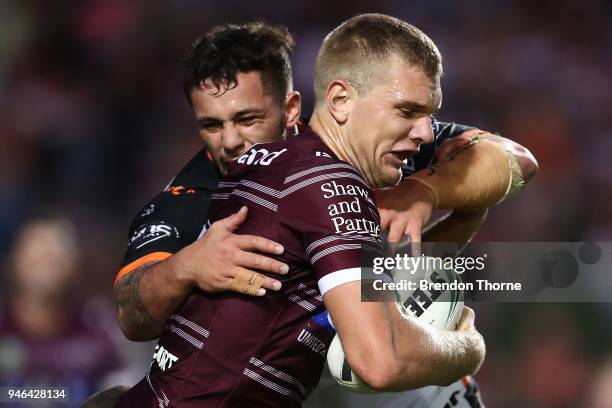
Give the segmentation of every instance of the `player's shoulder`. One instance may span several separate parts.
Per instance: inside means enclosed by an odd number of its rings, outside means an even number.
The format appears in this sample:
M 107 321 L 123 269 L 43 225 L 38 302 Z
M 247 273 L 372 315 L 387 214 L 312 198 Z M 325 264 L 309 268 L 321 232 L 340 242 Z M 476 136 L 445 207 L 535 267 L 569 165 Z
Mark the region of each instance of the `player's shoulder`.
M 210 196 L 216 191 L 221 175 L 219 171 L 208 156 L 207 151 L 203 149 L 196 153 L 167 185 L 145 204 L 132 220 L 130 231 L 136 231 L 141 230 L 143 225 L 157 225 L 161 222 L 170 222 L 167 220 L 183 220 L 200 219 L 202 211 L 207 209 L 210 203 Z
M 307 129 L 304 133 L 297 136 L 291 141 L 295 154 L 282 179 L 282 197 L 293 197 L 303 205 L 310 205 L 316 202 L 325 204 L 325 208 L 329 207 L 327 201 L 337 196 L 359 196 L 372 203 L 371 197 L 371 189 L 356 168 L 350 164 L 339 159 L 323 141 L 313 132 Z M 341 200 L 347 197 L 336 197 Z
M 353 177 L 360 179 L 362 178 L 356 168 L 350 164 L 338 158 L 326 144 L 321 139 L 318 135 L 309 128 L 305 128 L 301 133 L 290 140 L 291 147 L 293 152 L 289 170 L 288 181 L 296 180 L 305 176 L 314 177 L 326 177 L 325 174 L 338 176 L 349 174 Z M 366 183 L 362 180 L 365 185 Z
M 305 128 L 301 133 L 284 140 L 268 143 L 255 144 L 238 158 L 230 170 L 229 178 L 235 179 L 264 177 L 285 184 L 306 174 L 337 171 L 340 169 L 358 175 L 357 171 L 350 165 L 338 159 L 333 153 L 311 129 Z
M 206 149 L 202 149 L 196 153 L 168 184 L 165 190 L 179 190 L 182 188 L 193 188 L 202 189 L 210 191 L 215 191 L 218 183 L 221 177 L 221 173 L 213 162 Z

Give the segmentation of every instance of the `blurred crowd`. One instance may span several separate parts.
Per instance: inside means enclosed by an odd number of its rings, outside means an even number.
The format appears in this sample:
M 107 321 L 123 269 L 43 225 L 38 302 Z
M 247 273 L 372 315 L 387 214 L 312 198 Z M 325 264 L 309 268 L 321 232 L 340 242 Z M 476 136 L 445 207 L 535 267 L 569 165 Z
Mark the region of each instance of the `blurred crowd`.
M 263 3 L 226 0 L 222 2 L 183 0 L 174 2 L 102 0 L 39 2 L 31 0 L 3 0 L 0 4 L 0 262 L 0 385 L 53 384 L 70 386 L 74 406 L 95 389 L 118 382 L 134 383 L 149 365 L 154 345 L 130 343 L 123 338 L 114 320 L 111 283 L 124 250 L 129 222 L 142 205 L 162 188 L 200 146 L 197 130 L 181 90 L 183 53 L 192 40 L 218 23 L 261 19 L 286 25 L 298 41 L 294 58 L 295 88 L 303 94 L 305 115 L 311 112 L 313 63 L 318 47 L 329 29 L 358 12 L 382 12 L 400 17 L 420 27 L 437 43 L 445 59 L 443 83 L 444 103 L 438 118 L 495 131 L 528 147 L 538 159 L 541 172 L 522 194 L 494 209 L 477 239 L 489 241 L 603 241 L 612 239 L 612 172 L 609 167 L 612 150 L 612 98 L 609 75 L 612 70 L 612 4 L 604 0 L 584 2 L 564 0 L 490 2 L 485 0 L 415 2 L 361 0 L 334 3 L 320 0 L 293 2 L 275 0 Z M 612 308 L 605 303 L 558 304 L 477 304 L 477 322 L 487 341 L 489 355 L 478 378 L 490 407 L 612 407 Z

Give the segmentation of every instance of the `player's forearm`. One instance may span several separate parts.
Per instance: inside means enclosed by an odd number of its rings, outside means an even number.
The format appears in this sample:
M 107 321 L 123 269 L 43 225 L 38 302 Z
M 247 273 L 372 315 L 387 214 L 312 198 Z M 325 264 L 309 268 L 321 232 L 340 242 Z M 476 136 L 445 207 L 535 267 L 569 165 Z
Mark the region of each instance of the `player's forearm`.
M 509 140 L 499 136 L 485 133 L 475 136 L 473 141 L 456 152 L 451 157 L 432 166 L 416 173 L 409 178 L 424 184 L 434 193 L 436 200 L 436 208 L 467 209 L 472 208 L 485 208 L 496 204 L 519 191 L 536 173 L 538 167 L 534 157 L 527 149 Z
M 346 357 L 353 371 L 372 388 L 379 391 L 404 391 L 430 385 L 447 385 L 467 375 L 475 373 L 484 359 L 484 342 L 481 335 L 474 330 L 465 330 L 454 332 L 439 331 L 415 319 L 407 320 L 400 316 L 395 305 L 391 303 L 376 303 L 381 309 L 377 312 L 375 306 L 369 307 L 373 314 L 367 317 L 360 313 L 359 324 L 359 329 L 343 323 L 332 316 L 342 339 Z
M 428 385 L 447 385 L 467 375 L 475 374 L 484 359 L 485 347 L 483 337 L 476 331 L 440 331 L 417 321 L 411 321 L 409 325 L 399 314 L 394 314 L 394 328 L 393 332 L 396 360 L 398 362 L 397 373 L 384 388 L 389 391 L 397 391 L 417 388 Z
M 484 359 L 484 341 L 479 333 L 460 333 L 448 332 L 429 344 L 424 344 L 423 352 L 419 354 L 415 360 L 409 361 L 401 368 L 402 375 L 398 376 L 397 381 L 389 384 L 388 391 L 397 391 L 418 388 L 429 385 L 435 385 L 446 386 L 458 380 L 467 375 L 472 375 L 477 372 Z
M 324 301 L 341 339 L 346 358 L 352 370 L 372 388 L 381 391 L 393 391 L 413 389 L 427 385 L 448 384 L 476 371 L 484 358 L 484 341 L 471 324 L 466 323 L 470 319 L 464 319 L 460 330 L 453 332 L 444 332 L 438 331 L 416 319 L 408 320 L 400 316 L 398 309 L 393 303 L 375 302 L 360 302 L 361 282 L 355 281 L 340 286 L 331 290 L 324 295 Z
M 433 224 L 423 233 L 422 240 L 425 242 L 457 242 L 461 247 L 470 241 L 484 222 L 487 216 L 488 211 L 487 207 L 482 209 L 466 210 L 454 210 L 447 216 L 437 221 Z
M 145 265 L 131 272 L 121 279 L 115 289 L 118 306 L 118 320 L 120 328 L 128 339 L 135 341 L 147 341 L 159 337 L 164 324 L 169 317 L 187 297 L 191 290 L 191 285 L 185 281 L 176 273 L 174 255 L 163 261 Z

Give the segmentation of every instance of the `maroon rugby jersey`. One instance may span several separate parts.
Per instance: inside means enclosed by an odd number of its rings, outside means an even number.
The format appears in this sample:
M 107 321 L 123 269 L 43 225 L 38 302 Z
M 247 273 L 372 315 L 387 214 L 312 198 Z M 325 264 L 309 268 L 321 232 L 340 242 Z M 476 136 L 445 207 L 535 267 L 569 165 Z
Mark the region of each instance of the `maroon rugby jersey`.
M 242 155 L 214 195 L 209 215 L 210 222 L 226 217 L 244 205 L 249 206 L 249 217 L 237 232 L 263 236 L 283 244 L 286 252 L 278 259 L 290 265 L 289 273 L 281 278 L 284 287 L 277 293 L 270 292 L 263 298 L 234 293 L 210 294 L 195 290 L 167 323 L 160 338 L 149 375 L 125 396 L 119 406 L 204 407 L 298 407 L 318 383 L 327 349 L 333 335 L 321 296 L 335 286 L 360 279 L 360 268 L 364 252 L 380 250 L 379 216 L 370 189 L 354 167 L 339 160 L 311 130 L 307 129 L 304 133 L 287 141 L 256 145 Z

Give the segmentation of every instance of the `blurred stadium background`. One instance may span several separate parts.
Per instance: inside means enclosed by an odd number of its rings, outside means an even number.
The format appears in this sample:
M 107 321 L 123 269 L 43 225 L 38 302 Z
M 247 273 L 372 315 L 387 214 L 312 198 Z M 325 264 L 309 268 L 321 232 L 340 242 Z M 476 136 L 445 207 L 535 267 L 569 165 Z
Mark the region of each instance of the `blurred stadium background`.
M 182 66 L 180 60 L 188 44 L 215 24 L 260 19 L 287 25 L 298 43 L 294 57 L 295 87 L 303 94 L 305 114 L 311 110 L 313 58 L 325 34 L 343 20 L 359 12 L 383 12 L 403 18 L 423 29 L 438 44 L 445 58 L 444 103 L 439 118 L 498 132 L 530 148 L 540 162 L 540 173 L 520 196 L 494 209 L 477 239 L 491 241 L 603 241 L 612 239 L 612 96 L 609 77 L 612 70 L 612 3 L 604 0 L 578 1 L 393 1 L 355 0 L 350 2 L 308 1 L 141 1 L 101 0 L 40 2 L 29 0 L 1 0 L 0 5 L 0 294 L 0 385 L 39 384 L 70 385 L 75 407 L 86 394 L 104 385 L 138 380 L 150 363 L 154 344 L 129 343 L 115 325 L 111 283 L 125 247 L 127 227 L 134 213 L 161 189 L 200 146 L 195 124 L 181 90 Z M 556 304 L 476 304 L 478 325 L 489 345 L 486 363 L 477 378 L 489 407 L 612 407 L 612 306 L 606 303 Z M 22 310 L 24 328 L 11 323 L 10 308 Z

